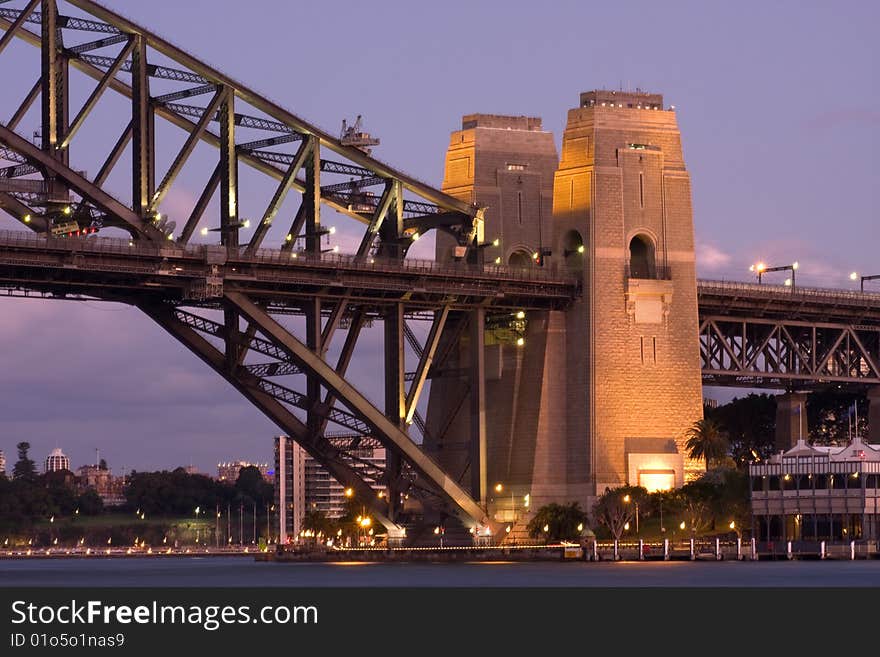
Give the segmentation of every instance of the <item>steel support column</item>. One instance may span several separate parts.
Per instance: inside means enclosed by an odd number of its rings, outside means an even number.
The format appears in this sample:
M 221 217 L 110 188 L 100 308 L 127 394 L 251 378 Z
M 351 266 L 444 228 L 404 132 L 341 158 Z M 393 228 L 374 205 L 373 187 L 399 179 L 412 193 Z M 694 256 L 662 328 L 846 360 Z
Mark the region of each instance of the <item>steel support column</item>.
M 238 313 L 232 308 L 228 307 L 224 307 L 224 322 L 225 330 L 224 341 L 225 351 L 224 349 L 226 371 L 232 376 L 239 364 L 239 360 L 240 330 L 239 326 L 240 318 Z
M 235 143 L 235 125 L 234 94 L 231 89 L 226 89 L 223 101 L 220 105 L 220 186 L 221 201 L 220 206 L 221 218 L 221 243 L 226 246 L 236 248 L 239 243 L 238 192 L 238 164 Z
M 470 358 L 470 470 L 471 496 L 485 508 L 487 503 L 487 444 L 485 411 L 486 405 L 484 338 L 485 309 L 481 307 L 472 311 L 470 319 L 470 338 L 469 342 Z
M 387 214 L 378 229 L 381 241 L 379 254 L 392 260 L 404 258 L 407 250 L 403 243 L 403 211 L 404 205 L 403 188 L 399 181 L 395 181 L 392 185 L 393 200 Z
M 154 141 L 152 132 L 153 122 L 150 116 L 152 109 L 149 102 L 150 93 L 146 38 L 140 35 L 135 35 L 132 49 L 131 64 L 132 136 L 132 208 L 141 218 L 146 217 L 154 189 Z
M 41 0 L 41 43 L 42 127 L 42 149 L 54 157 L 56 148 L 60 143 L 59 132 L 58 99 L 61 92 L 59 88 L 60 77 L 59 72 L 59 50 L 57 18 L 58 14 L 55 0 Z
M 404 363 L 404 305 L 399 303 L 388 310 L 384 317 L 385 401 L 385 415 L 402 431 L 406 431 L 405 419 L 406 403 L 404 381 L 405 372 Z M 386 454 L 386 471 L 388 491 L 388 511 L 390 519 L 395 520 L 399 511 L 401 490 L 398 485 L 401 472 L 401 461 L 398 454 L 389 450 Z
M 308 137 L 309 145 L 309 157 L 305 165 L 305 189 L 302 200 L 305 222 L 305 231 L 306 251 L 310 254 L 320 254 L 320 232 L 321 228 L 320 211 L 321 190 L 320 185 L 320 142 L 315 136 Z M 298 235 L 293 235 L 294 240 Z
M 62 147 L 69 120 L 69 61 L 63 53 L 63 41 L 58 16 L 56 0 L 41 0 L 42 59 L 41 64 L 42 118 L 42 148 L 50 156 L 66 164 L 69 160 L 67 150 Z
M 306 346 L 315 354 L 321 355 L 321 302 L 319 298 L 315 297 L 306 302 L 305 310 L 306 332 Z M 320 414 L 315 412 L 321 400 L 321 388 L 319 379 L 314 374 L 306 373 L 306 394 L 309 405 L 307 416 L 307 426 L 311 436 L 322 433 Z

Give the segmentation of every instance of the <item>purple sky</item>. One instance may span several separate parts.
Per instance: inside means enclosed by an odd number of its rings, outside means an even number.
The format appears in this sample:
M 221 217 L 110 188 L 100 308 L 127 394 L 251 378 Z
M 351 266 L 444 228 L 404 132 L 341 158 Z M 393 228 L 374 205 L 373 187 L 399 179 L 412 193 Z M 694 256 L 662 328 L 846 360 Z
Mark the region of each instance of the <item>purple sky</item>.
M 377 2 L 186 1 L 108 2 L 109 5 L 314 123 L 336 133 L 342 118 L 364 114 L 367 129 L 383 139 L 377 156 L 439 187 L 449 132 L 459 127 L 461 114 L 476 112 L 538 115 L 560 140 L 567 110 L 576 104 L 579 91 L 595 88 L 635 87 L 664 93 L 668 104 L 676 105 L 692 180 L 700 276 L 748 279 L 748 265 L 760 259 L 774 265 L 799 261 L 798 283 L 832 287 L 849 287 L 848 272 L 876 273 L 877 162 L 880 104 L 876 73 L 878 4 L 867 2 L 605 2 Z M 161 330 L 132 310 L 96 303 L 54 303 L 5 299 L 0 302 L 0 447 L 11 457 L 16 441 L 29 440 L 40 462 L 52 447 L 61 445 L 76 466 L 93 460 L 96 446 L 114 469 L 171 467 L 190 462 L 211 473 L 218 461 L 241 458 L 269 461 L 274 426 Z M 36 50 L 17 45 L 0 56 L 0 77 L 30 85 L 35 77 L 17 74 L 21 57 L 36 63 Z M 382 364 L 367 344 L 354 377 L 370 391 L 370 373 Z M 184 209 L 209 171 L 196 169 L 190 190 L 175 191 L 167 203 Z M 19 100 L 0 100 L 0 114 L 6 121 Z M 3 216 L 0 229 L 14 228 Z

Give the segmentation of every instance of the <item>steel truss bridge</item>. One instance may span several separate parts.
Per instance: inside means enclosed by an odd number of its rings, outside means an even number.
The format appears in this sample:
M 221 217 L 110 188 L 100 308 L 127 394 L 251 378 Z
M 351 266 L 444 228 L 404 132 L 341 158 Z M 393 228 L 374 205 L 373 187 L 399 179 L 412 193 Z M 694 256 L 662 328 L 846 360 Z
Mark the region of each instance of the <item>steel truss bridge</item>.
M 831 384 L 880 385 L 880 294 L 830 289 L 797 288 L 732 282 L 698 281 L 698 296 L 700 319 L 699 343 L 704 384 L 709 385 L 801 389 Z
M 511 269 L 482 263 L 482 209 L 463 203 L 349 146 L 139 26 L 91 0 L 0 0 L 0 65 L 9 44 L 20 40 L 35 47 L 35 79 L 0 130 L 0 208 L 26 230 L 0 232 L 0 290 L 9 295 L 101 299 L 134 305 L 205 362 L 357 495 L 394 538 L 403 538 L 402 497 L 418 498 L 426 517 L 456 517 L 478 534 L 498 530 L 486 513 L 484 328 L 516 329 L 516 312 L 563 309 L 582 293 L 576 278 L 541 268 Z M 699 290 L 704 379 L 719 384 L 784 386 L 830 380 L 879 382 L 877 328 L 880 323 L 876 294 L 845 300 L 842 294 L 784 290 L 788 297 L 768 287 L 700 282 Z M 427 380 L 445 368 L 462 337 L 470 340 L 470 362 L 456 367 L 470 398 L 470 477 L 445 471 L 423 450 L 410 431 L 427 432 L 417 407 Z M 381 409 L 346 377 L 364 328 L 376 319 L 382 322 L 384 374 Z M 160 210 L 197 146 L 216 148 L 213 167 L 182 226 L 169 225 Z M 89 149 L 77 150 L 83 126 L 113 97 L 124 99 L 126 111 L 113 144 L 88 175 L 81 169 Z M 239 168 L 246 167 L 272 183 L 262 214 L 244 243 L 239 239 L 246 224 L 239 215 Z M 362 233 L 357 250 L 348 256 L 322 250 L 322 208 L 350 218 Z M 455 263 L 417 261 L 407 257 L 412 241 L 430 231 L 442 231 L 457 244 Z M 357 461 L 358 436 L 382 444 L 388 456 L 385 468 Z M 278 246 L 264 244 L 290 193 L 299 194 L 298 209 L 287 218 Z M 124 237 L 57 238 L 53 227 L 72 223 L 81 228 L 108 230 Z M 32 141 L 19 134 L 22 120 L 39 113 L 40 139 Z M 120 199 L 109 192 L 108 178 L 123 172 L 131 198 Z M 160 143 L 159 119 L 179 129 L 183 142 Z M 219 244 L 189 244 L 199 230 L 219 235 Z M 175 153 L 165 172 L 157 171 L 157 151 Z M 409 324 L 424 321 L 427 336 L 420 340 Z M 333 431 L 344 431 L 351 440 L 332 440 Z M 219 217 L 206 214 L 219 198 Z M 376 496 L 373 485 L 383 486 L 388 495 Z

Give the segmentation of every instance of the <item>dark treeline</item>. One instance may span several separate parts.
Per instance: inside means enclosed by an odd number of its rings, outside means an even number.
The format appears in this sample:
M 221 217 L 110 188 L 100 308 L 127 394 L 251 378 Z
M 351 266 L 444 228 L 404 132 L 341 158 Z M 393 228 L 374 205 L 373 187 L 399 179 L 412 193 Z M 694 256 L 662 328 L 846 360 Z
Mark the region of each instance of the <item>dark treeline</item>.
M 207 476 L 187 473 L 182 467 L 171 471 L 145 472 L 133 472 L 128 479 L 124 491 L 126 502 L 124 507 L 117 510 L 126 512 L 137 511 L 154 517 L 192 516 L 197 507 L 204 516 L 218 507 L 243 506 L 250 512 L 256 504 L 257 515 L 265 515 L 273 499 L 273 488 L 255 467 L 242 468 L 236 483 L 219 482 Z M 75 475 L 66 470 L 37 475 L 35 462 L 27 455 L 31 445 L 24 442 L 17 444 L 18 456 L 10 479 L 0 474 L 0 530 L 15 531 L 28 528 L 35 524 L 56 519 L 100 515 L 106 511 L 101 498 L 94 489 L 78 490 Z

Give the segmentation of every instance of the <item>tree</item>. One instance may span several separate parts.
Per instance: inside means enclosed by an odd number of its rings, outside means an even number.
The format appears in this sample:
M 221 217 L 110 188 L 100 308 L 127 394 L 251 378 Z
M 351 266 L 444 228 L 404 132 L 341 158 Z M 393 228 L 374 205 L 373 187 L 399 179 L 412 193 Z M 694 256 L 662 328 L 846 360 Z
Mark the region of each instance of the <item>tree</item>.
M 623 486 L 613 489 L 606 488 L 605 492 L 598 498 L 593 508 L 593 515 L 599 523 L 607 527 L 615 540 L 619 540 L 628 523 L 632 523 L 635 517 L 636 505 L 643 505 L 647 499 L 647 491 L 644 487 Z
M 183 468 L 178 468 L 171 472 L 142 472 L 132 473 L 125 491 L 128 509 L 138 509 L 150 515 L 166 515 L 191 516 L 195 508 L 199 507 L 204 510 L 231 501 L 234 496 L 234 490 L 229 486 L 205 476 L 188 474 Z
M 845 445 L 851 436 L 855 437 L 856 430 L 860 436 L 865 437 L 867 429 L 867 398 L 864 392 L 855 393 L 848 390 L 833 388 L 828 388 L 811 392 L 806 403 L 806 422 L 809 429 L 808 436 L 814 444 L 829 445 Z M 851 413 L 854 403 L 859 408 L 858 427 L 855 422 L 855 414 Z
M 90 488 L 80 495 L 77 501 L 77 506 L 81 514 L 89 516 L 100 515 L 104 509 L 103 500 L 94 489 Z
M 750 500 L 750 479 L 747 471 L 735 469 L 724 469 L 707 474 L 706 478 L 714 475 L 717 482 L 717 491 L 713 513 L 717 527 L 726 531 L 734 531 L 740 536 L 743 529 L 748 527 L 751 515 Z M 729 526 L 731 521 L 735 522 L 733 528 Z
M 36 480 L 36 467 L 34 461 L 29 458 L 28 453 L 31 446 L 28 442 L 21 442 L 16 445 L 18 452 L 18 460 L 15 464 L 13 470 L 13 479 L 15 479 L 32 482 Z
M 710 462 L 720 460 L 727 454 L 728 442 L 722 428 L 718 422 L 710 418 L 704 418 L 693 423 L 686 433 L 686 447 L 692 459 L 705 459 L 707 472 L 709 470 Z
M 527 525 L 527 530 L 530 536 L 534 538 L 541 536 L 545 537 L 548 542 L 555 542 L 563 540 L 576 540 L 588 521 L 587 515 L 580 507 L 579 502 L 572 502 L 571 504 L 563 505 L 552 503 L 539 508 Z
M 774 397 L 765 393 L 759 394 L 752 393 L 742 398 L 735 398 L 730 402 L 713 409 L 706 409 L 706 417 L 720 423 L 728 439 L 730 454 L 739 468 L 745 468 L 749 462 L 766 459 L 775 452 L 776 401 Z
M 106 460 L 102 458 L 99 462 L 98 467 L 99 470 L 106 471 L 109 469 Z
M 241 498 L 252 503 L 256 502 L 261 508 L 272 501 L 274 497 L 274 488 L 267 482 L 258 468 L 254 466 L 241 467 L 235 486 L 236 490 Z
M 721 487 L 705 476 L 701 479 L 687 483 L 681 488 L 673 492 L 674 504 L 686 523 L 685 527 L 695 534 L 710 528 L 715 518 L 715 511 L 718 507 Z

